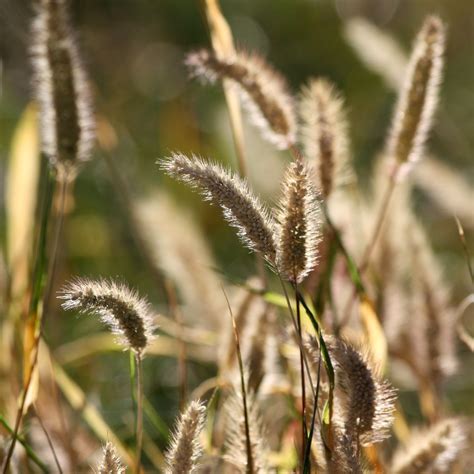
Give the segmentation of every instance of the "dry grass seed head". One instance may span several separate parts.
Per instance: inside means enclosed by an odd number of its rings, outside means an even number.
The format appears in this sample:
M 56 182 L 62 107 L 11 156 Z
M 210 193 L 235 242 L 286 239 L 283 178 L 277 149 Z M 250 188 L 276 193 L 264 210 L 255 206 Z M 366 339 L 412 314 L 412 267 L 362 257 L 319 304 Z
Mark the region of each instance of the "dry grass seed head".
M 42 148 L 53 166 L 67 173 L 74 173 L 78 163 L 89 159 L 92 151 L 94 136 L 94 123 L 90 90 L 67 11 L 67 0 L 39 0 L 36 4 L 36 15 L 32 24 L 32 33 L 31 52 L 34 77 L 33 82 L 35 94 L 40 107 L 40 121 Z
M 202 447 L 199 438 L 204 426 L 206 409 L 203 403 L 199 401 L 192 401 L 186 409 L 180 416 L 175 429 L 170 448 L 166 455 L 167 468 L 165 470 L 165 474 L 180 474 L 184 473 L 191 474 L 196 472 L 199 460 L 202 454 Z
M 103 449 L 103 457 L 101 462 L 98 468 L 98 474 L 125 474 L 126 471 L 122 464 L 113 444 L 111 442 L 107 442 Z
M 404 84 L 400 93 L 394 116 L 390 135 L 387 146 L 388 155 L 395 159 L 399 164 L 413 163 L 419 159 L 430 128 L 438 100 L 443 64 L 443 56 L 445 44 L 445 26 L 437 16 L 430 16 L 425 21 L 421 30 L 416 39 Z
M 304 160 L 298 159 L 290 164 L 284 177 L 282 197 L 279 206 L 277 234 L 277 267 L 280 273 L 294 284 L 301 282 L 315 266 L 317 262 L 317 252 L 320 235 L 320 216 L 318 200 L 318 195 L 314 186 L 310 170 Z
M 208 50 L 200 50 L 189 54 L 185 62 L 194 75 L 214 83 L 217 79 L 226 79 L 236 86 L 241 93 L 244 104 L 248 110 L 254 124 L 260 128 L 266 138 L 278 148 L 285 149 L 294 144 L 296 133 L 296 122 L 292 98 L 288 93 L 286 83 L 282 76 L 271 67 L 258 55 L 241 52 L 237 52 L 231 56 L 219 57 L 214 53 Z
M 324 199 L 328 197 L 333 189 L 342 179 L 348 163 L 348 147 L 347 124 L 342 99 L 331 83 L 323 78 L 309 81 L 307 86 L 303 88 L 300 103 L 300 114 L 302 121 L 302 139 L 306 158 L 315 161 L 317 171 L 316 175 L 317 185 Z
M 206 199 L 221 207 L 225 218 L 231 225 L 237 229 L 239 236 L 245 245 L 252 250 L 259 252 L 272 264 L 275 259 L 274 223 L 265 207 L 256 196 L 252 194 L 247 183 L 235 175 L 225 170 L 219 165 L 206 162 L 194 156 L 191 159 L 180 153 L 176 153 L 159 163 L 161 167 L 168 175 L 199 189 Z
M 405 449 L 401 448 L 396 451 L 391 464 L 390 471 L 395 474 L 416 474 L 427 473 L 446 474 L 450 473 L 453 466 L 460 458 L 467 446 L 467 435 L 466 428 L 462 420 L 454 418 L 442 420 L 431 427 L 416 433 L 410 438 Z
M 81 312 L 98 314 L 101 320 L 110 327 L 111 331 L 119 337 L 119 342 L 127 349 L 132 350 L 142 356 L 147 347 L 153 339 L 154 324 L 148 303 L 143 299 L 139 298 L 136 292 L 130 289 L 126 285 L 110 280 L 100 279 L 102 280 L 76 279 L 64 287 L 58 297 L 64 300 L 62 307 L 66 310 L 75 309 Z
M 243 400 L 241 392 L 238 390 L 232 392 L 225 404 L 226 421 L 225 434 L 226 435 L 225 444 L 226 453 L 224 459 L 237 468 L 238 472 L 244 474 L 248 472 L 247 460 L 246 439 L 245 422 L 243 412 Z M 247 391 L 247 401 L 249 424 L 251 449 L 254 466 L 254 474 L 267 474 L 273 472 L 268 463 L 268 448 L 257 399 L 252 391 Z

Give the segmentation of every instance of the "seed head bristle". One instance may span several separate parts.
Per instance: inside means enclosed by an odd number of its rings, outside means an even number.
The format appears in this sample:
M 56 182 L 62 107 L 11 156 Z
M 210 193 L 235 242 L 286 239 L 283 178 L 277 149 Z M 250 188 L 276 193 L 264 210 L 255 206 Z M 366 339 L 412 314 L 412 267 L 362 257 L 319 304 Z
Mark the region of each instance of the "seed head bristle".
M 315 160 L 317 172 L 316 174 L 317 186 L 325 200 L 342 178 L 348 162 L 348 151 L 347 122 L 343 108 L 343 101 L 331 83 L 324 79 L 311 80 L 307 86 L 303 88 L 300 103 L 300 115 L 302 119 L 302 137 L 306 159 Z
M 430 473 L 450 473 L 453 466 L 461 457 L 467 446 L 467 430 L 462 420 L 454 418 L 442 420 L 429 428 L 419 431 L 412 435 L 407 444 L 405 449 L 401 448 L 395 453 L 391 464 L 390 472 L 397 474 Z
M 390 135 L 387 146 L 387 154 L 402 164 L 413 163 L 419 159 L 430 128 L 438 100 L 443 64 L 443 56 L 445 44 L 445 26 L 437 16 L 431 16 L 426 19 L 420 32 L 417 37 L 410 60 L 403 88 L 400 93 L 394 116 Z
M 226 421 L 225 436 L 226 434 L 225 446 L 226 452 L 224 459 L 238 469 L 239 473 L 248 473 L 246 439 L 245 422 L 243 412 L 243 400 L 241 392 L 237 390 L 231 393 L 225 405 Z M 251 453 L 253 462 L 254 474 L 266 474 L 272 471 L 268 464 L 268 447 L 265 442 L 265 438 L 264 428 L 262 424 L 258 403 L 252 391 L 247 391 L 247 400 L 249 424 Z
M 123 284 L 112 281 L 103 280 L 76 279 L 64 287 L 59 296 L 63 300 L 62 307 L 66 310 L 75 309 L 84 313 L 96 313 L 102 321 L 110 327 L 111 331 L 119 337 L 119 342 L 126 348 L 135 352 L 141 356 L 153 339 L 154 323 L 148 304 L 145 300 L 138 297 L 137 293 Z
M 257 197 L 252 194 L 247 183 L 235 175 L 225 170 L 219 165 L 206 162 L 194 156 L 191 159 L 180 153 L 176 153 L 160 163 L 160 167 L 170 176 L 199 189 L 205 198 L 222 208 L 225 219 L 238 230 L 238 235 L 247 247 L 261 253 L 272 264 L 275 259 L 275 246 L 273 234 L 274 224 L 267 210 Z
M 204 428 L 206 408 L 200 401 L 192 401 L 186 409 L 180 416 L 175 429 L 169 450 L 166 455 L 166 460 L 167 466 L 165 470 L 165 474 L 179 474 L 184 473 L 191 474 L 196 472 L 199 460 L 202 454 L 202 447 L 199 439 L 201 432 Z
M 350 439 L 357 444 L 367 445 L 380 442 L 389 436 L 389 430 L 393 421 L 393 413 L 395 408 L 396 392 L 388 382 L 380 379 L 376 370 L 370 366 L 369 357 L 364 355 L 343 340 L 332 337 L 327 337 L 326 342 L 334 367 L 336 376 L 336 384 L 335 399 L 338 406 L 338 417 L 341 421 L 342 432 Z M 312 356 L 317 358 L 319 351 L 315 350 L 318 344 L 314 340 L 310 345 Z
M 283 191 L 279 209 L 277 231 L 277 268 L 291 283 L 300 283 L 309 272 L 315 267 L 317 260 L 317 251 L 320 235 L 320 221 L 318 197 L 309 168 L 302 159 L 297 159 L 288 166 L 283 183 Z
M 237 52 L 231 56 L 219 57 L 213 52 L 206 50 L 200 50 L 189 54 L 185 60 L 193 75 L 214 83 L 217 79 L 226 79 L 236 86 L 241 94 L 246 107 L 254 124 L 262 130 L 264 136 L 279 149 L 285 149 L 294 144 L 296 135 L 296 122 L 292 98 L 288 92 L 284 78 L 269 65 L 259 55 Z
M 98 474 L 125 474 L 126 471 L 122 464 L 120 459 L 116 452 L 114 445 L 110 442 L 107 442 L 103 449 L 103 457 L 101 463 L 98 468 Z
M 91 95 L 85 72 L 70 22 L 67 7 L 67 0 L 39 0 L 36 7 L 37 12 L 32 25 L 32 34 L 31 53 L 34 76 L 33 84 L 36 98 L 40 107 L 40 123 L 42 147 L 52 165 L 68 174 L 74 173 L 79 163 L 89 159 L 92 151 L 94 138 L 94 124 Z

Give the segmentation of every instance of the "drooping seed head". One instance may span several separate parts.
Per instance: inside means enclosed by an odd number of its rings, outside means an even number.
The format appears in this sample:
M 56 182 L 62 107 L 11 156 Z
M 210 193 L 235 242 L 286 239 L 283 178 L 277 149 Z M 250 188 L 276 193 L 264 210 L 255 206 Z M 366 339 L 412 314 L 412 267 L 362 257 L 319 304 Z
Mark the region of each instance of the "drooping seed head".
M 196 472 L 199 460 L 202 454 L 202 447 L 199 438 L 204 427 L 206 408 L 200 401 L 192 401 L 187 408 L 181 415 L 177 423 L 173 436 L 170 448 L 166 455 L 167 466 L 165 470 L 165 474 L 179 474 L 184 473 L 191 474 Z
M 91 96 L 85 72 L 70 22 L 67 7 L 67 0 L 39 0 L 36 4 L 37 12 L 32 25 L 31 53 L 34 76 L 33 82 L 35 95 L 40 107 L 40 123 L 42 148 L 53 166 L 67 173 L 74 173 L 78 164 L 89 159 L 92 151 L 94 136 L 94 125 Z
M 277 267 L 281 274 L 285 276 L 291 283 L 300 283 L 304 278 L 314 267 L 317 261 L 317 249 L 320 236 L 320 217 L 317 192 L 313 184 L 313 179 L 306 163 L 301 159 L 297 159 L 289 165 L 284 178 L 282 196 L 279 208 L 277 231 Z
M 126 471 L 122 464 L 113 444 L 111 442 L 107 442 L 103 449 L 103 457 L 101 462 L 98 468 L 98 474 L 125 474 Z
M 102 321 L 110 327 L 111 331 L 119 337 L 119 342 L 127 349 L 132 350 L 141 356 L 153 339 L 154 324 L 148 303 L 143 299 L 138 297 L 137 293 L 123 284 L 102 279 L 98 280 L 76 279 L 64 287 L 59 296 L 63 300 L 62 307 L 66 310 L 75 309 L 83 313 L 96 313 Z
M 347 122 L 343 108 L 343 101 L 331 83 L 324 79 L 313 80 L 303 89 L 300 104 L 300 115 L 303 121 L 302 128 L 302 137 L 306 159 L 315 161 L 317 171 L 316 175 L 317 185 L 324 199 L 328 197 L 334 187 L 342 179 L 348 160 Z
M 275 259 L 275 246 L 273 234 L 274 224 L 267 210 L 256 196 L 252 194 L 247 183 L 235 175 L 225 170 L 219 165 L 206 162 L 194 156 L 191 159 L 180 153 L 176 153 L 159 163 L 160 167 L 170 176 L 199 189 L 205 198 L 222 208 L 225 219 L 238 230 L 238 235 L 247 247 L 261 253 L 272 264 Z
M 189 54 L 185 60 L 193 75 L 206 79 L 210 82 L 226 79 L 236 86 L 241 93 L 245 105 L 254 124 L 260 128 L 267 139 L 277 147 L 281 149 L 289 148 L 295 142 L 296 132 L 296 121 L 293 106 L 293 101 L 287 90 L 285 79 L 271 67 L 259 56 L 255 54 L 250 55 L 240 51 L 228 57 L 219 57 L 213 52 L 206 50 L 201 50 Z
M 412 163 L 418 160 L 423 151 L 423 147 L 430 129 L 438 100 L 443 64 L 443 56 L 445 45 L 445 26 L 437 16 L 431 16 L 426 19 L 420 32 L 417 37 L 410 60 L 403 88 L 400 93 L 394 116 L 390 135 L 387 146 L 388 155 L 392 157 L 400 164 Z
M 467 447 L 467 430 L 465 424 L 461 419 L 452 418 L 443 420 L 429 428 L 416 432 L 410 438 L 405 448 L 398 449 L 394 455 L 389 472 L 396 474 L 429 473 L 448 473 L 453 472 L 452 469 Z

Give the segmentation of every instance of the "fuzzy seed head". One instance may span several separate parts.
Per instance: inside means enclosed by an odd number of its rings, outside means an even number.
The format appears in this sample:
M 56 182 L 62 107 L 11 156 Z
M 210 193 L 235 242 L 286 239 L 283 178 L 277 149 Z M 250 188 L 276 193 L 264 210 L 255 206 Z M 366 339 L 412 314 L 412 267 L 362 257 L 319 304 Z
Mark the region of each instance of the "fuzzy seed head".
M 212 203 L 218 205 L 222 208 L 225 219 L 238 230 L 238 235 L 246 246 L 252 250 L 259 252 L 272 264 L 275 259 L 275 244 L 273 234 L 274 224 L 267 210 L 257 197 L 252 194 L 247 183 L 235 175 L 225 170 L 219 165 L 206 162 L 196 157 L 189 158 L 182 154 L 176 153 L 160 163 L 161 168 L 170 176 L 199 189 L 204 197 Z
M 308 159 L 315 161 L 317 170 L 316 176 L 317 186 L 325 200 L 335 186 L 341 181 L 348 162 L 348 148 L 347 123 L 343 107 L 343 100 L 330 82 L 324 79 L 311 80 L 303 90 L 300 105 L 300 115 L 303 122 L 302 127 L 302 136 L 305 154 Z
M 69 18 L 66 0 L 39 0 L 36 7 L 37 12 L 32 25 L 32 33 L 31 54 L 34 77 L 33 83 L 35 95 L 40 107 L 40 123 L 42 148 L 53 166 L 67 173 L 74 173 L 78 164 L 89 159 L 92 151 L 94 136 L 94 124 L 90 91 L 86 76 Z
M 301 158 L 291 163 L 288 168 L 283 183 L 283 193 L 279 208 L 277 232 L 277 268 L 291 283 L 300 283 L 308 275 L 315 266 L 317 261 L 317 250 L 320 237 L 320 215 L 318 201 L 318 195 L 314 186 L 310 171 L 306 163 Z
M 164 474 L 180 474 L 184 473 L 189 474 L 195 473 L 197 468 L 198 462 L 202 454 L 202 447 L 199 438 L 204 427 L 206 410 L 204 405 L 198 401 L 192 401 L 187 408 L 181 415 L 177 423 L 172 439 L 170 448 L 166 456 L 167 467 Z
M 103 449 L 103 457 L 101 463 L 98 468 L 98 474 L 125 474 L 126 470 L 121 463 L 114 446 L 111 442 L 107 442 Z
M 408 67 L 406 78 L 398 100 L 392 126 L 392 129 L 387 146 L 387 153 L 401 164 L 413 163 L 417 161 L 422 153 L 424 144 L 430 129 L 438 100 L 443 64 L 443 56 L 445 45 L 445 26 L 437 16 L 431 16 L 426 19 L 420 32 L 417 37 Z
M 414 434 L 410 439 L 406 449 L 399 449 L 394 455 L 390 471 L 396 474 L 429 473 L 435 473 L 439 474 L 452 472 L 453 465 L 461 457 L 467 446 L 467 432 L 465 424 L 460 419 L 452 418 L 443 420 L 431 427 Z
M 63 299 L 62 307 L 66 310 L 77 310 L 83 313 L 96 313 L 104 323 L 108 325 L 113 333 L 119 337 L 119 341 L 125 348 L 133 351 L 141 356 L 153 339 L 154 324 L 148 303 L 143 299 L 139 298 L 136 292 L 119 283 L 102 279 L 100 280 L 76 279 L 64 287 L 60 294 L 59 298 Z
M 286 83 L 283 77 L 270 66 L 259 56 L 255 54 L 250 55 L 243 52 L 237 52 L 230 56 L 220 57 L 208 50 L 202 50 L 188 54 L 186 64 L 193 75 L 206 80 L 212 83 L 219 79 L 228 79 L 231 84 L 235 85 L 241 94 L 244 105 L 248 111 L 252 120 L 262 131 L 264 136 L 279 149 L 287 149 L 295 142 L 296 132 L 296 122 L 292 98 L 288 92 Z
M 380 379 L 374 369 L 370 367 L 369 359 L 354 348 L 342 340 L 330 337 L 326 341 L 336 374 L 336 401 L 340 406 L 343 422 L 344 432 L 350 439 L 355 440 L 363 445 L 367 445 L 380 442 L 388 436 L 388 432 L 392 424 L 396 398 L 396 392 L 389 383 Z

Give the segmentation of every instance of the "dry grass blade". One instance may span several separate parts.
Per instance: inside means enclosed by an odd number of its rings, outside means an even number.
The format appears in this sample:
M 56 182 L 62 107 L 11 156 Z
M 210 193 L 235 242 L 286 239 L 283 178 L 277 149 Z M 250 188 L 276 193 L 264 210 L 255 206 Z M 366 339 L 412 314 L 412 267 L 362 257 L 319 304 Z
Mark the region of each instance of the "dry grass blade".
M 272 264 L 275 259 L 275 245 L 273 233 L 274 224 L 268 212 L 258 198 L 252 194 L 247 183 L 218 165 L 206 162 L 196 157 L 191 159 L 182 154 L 176 153 L 160 163 L 161 168 L 169 175 L 196 188 L 200 189 L 204 198 L 221 207 L 227 221 L 238 230 L 238 234 L 244 244 L 252 250 L 259 252 Z
M 199 438 L 204 427 L 206 407 L 200 401 L 192 401 L 180 417 L 175 430 L 170 448 L 166 456 L 167 467 L 164 474 L 180 474 L 184 473 L 189 474 L 195 473 L 197 468 L 198 462 L 202 454 L 202 447 Z
M 225 57 L 220 57 L 208 50 L 201 50 L 188 55 L 186 62 L 192 74 L 212 82 L 226 79 L 232 82 L 242 94 L 244 106 L 248 109 L 253 122 L 261 129 L 264 136 L 272 143 L 280 149 L 287 149 L 294 144 L 296 136 L 296 121 L 293 106 L 293 101 L 287 90 L 286 84 L 282 76 L 265 63 L 263 59 L 255 54 L 250 55 L 240 51 Z

